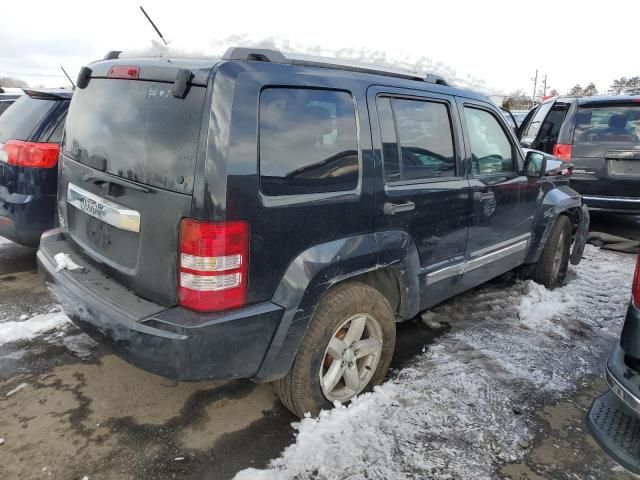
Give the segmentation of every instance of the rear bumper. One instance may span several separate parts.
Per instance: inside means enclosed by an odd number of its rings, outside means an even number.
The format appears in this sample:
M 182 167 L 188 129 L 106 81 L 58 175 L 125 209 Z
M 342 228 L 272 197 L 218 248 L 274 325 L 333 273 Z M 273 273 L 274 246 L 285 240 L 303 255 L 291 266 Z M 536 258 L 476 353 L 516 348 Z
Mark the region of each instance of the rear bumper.
M 587 415 L 587 425 L 593 437 L 604 450 L 621 465 L 636 474 L 640 474 L 640 372 L 632 369 L 625 363 L 625 352 L 617 342 L 608 359 L 605 371 L 605 378 L 611 390 L 595 400 Z
M 613 349 L 607 361 L 605 372 L 605 379 L 612 392 L 616 394 L 626 405 L 630 409 L 640 416 L 640 372 L 632 369 L 625 363 L 625 353 L 619 344 L 616 344 Z
M 14 242 L 28 246 L 37 246 L 43 232 L 54 227 L 56 220 L 55 216 L 56 200 L 55 196 L 36 197 L 29 195 L 10 193 L 0 185 L 0 235 Z
M 617 213 L 640 214 L 640 197 L 620 197 L 612 196 L 590 195 L 583 195 L 583 198 L 589 209 L 595 211 L 605 211 Z M 640 181 L 638 187 L 640 190 Z
M 283 313 L 282 308 L 270 302 L 266 302 L 227 312 L 204 314 L 177 307 L 167 309 L 138 297 L 101 273 L 79 253 L 71 255 L 74 261 L 85 268 L 81 271 L 57 271 L 54 258 L 55 246 L 66 240 L 55 230 L 44 235 L 37 256 L 38 266 L 49 288 L 73 322 L 95 339 L 110 346 L 115 353 L 139 368 L 176 380 L 251 378 L 256 375 L 268 350 Z M 118 291 L 117 295 L 112 294 L 114 289 Z

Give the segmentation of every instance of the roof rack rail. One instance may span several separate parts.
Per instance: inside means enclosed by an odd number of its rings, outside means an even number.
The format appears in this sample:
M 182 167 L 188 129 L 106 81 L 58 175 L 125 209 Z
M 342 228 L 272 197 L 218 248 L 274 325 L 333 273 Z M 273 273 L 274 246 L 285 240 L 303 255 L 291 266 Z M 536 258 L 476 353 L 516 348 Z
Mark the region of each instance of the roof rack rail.
M 273 63 L 288 64 L 326 68 L 388 76 L 437 84 L 445 86 L 450 86 L 443 77 L 433 74 L 427 74 L 426 78 L 416 73 L 394 69 L 393 68 L 337 59 L 293 53 L 284 53 L 277 50 L 245 47 L 230 47 L 222 57 L 223 60 L 259 61 Z
M 107 52 L 103 58 L 103 60 L 109 60 L 118 59 L 122 51 L 113 50 L 108 52 Z
M 249 60 L 276 63 L 290 63 L 282 53 L 276 50 L 256 48 L 234 47 L 230 47 L 221 58 L 227 60 Z
M 436 74 L 428 73 L 424 79 L 425 82 L 432 83 L 445 86 L 450 86 L 448 82 L 441 76 Z

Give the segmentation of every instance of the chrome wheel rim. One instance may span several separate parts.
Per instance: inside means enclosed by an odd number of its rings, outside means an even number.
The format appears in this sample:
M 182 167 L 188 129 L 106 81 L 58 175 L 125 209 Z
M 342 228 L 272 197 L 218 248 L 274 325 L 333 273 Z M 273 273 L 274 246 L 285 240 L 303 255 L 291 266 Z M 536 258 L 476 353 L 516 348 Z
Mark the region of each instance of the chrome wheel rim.
M 348 401 L 363 391 L 369 383 L 375 372 L 381 356 L 383 335 L 381 326 L 373 317 L 367 314 L 357 314 L 347 319 L 335 330 L 325 351 L 320 367 L 320 383 L 324 396 L 330 401 Z
M 565 235 L 563 231 L 560 236 L 558 241 L 559 246 L 555 253 L 553 265 L 553 270 L 554 279 L 556 280 L 558 279 L 562 263 L 562 260 L 564 256 L 564 241 Z

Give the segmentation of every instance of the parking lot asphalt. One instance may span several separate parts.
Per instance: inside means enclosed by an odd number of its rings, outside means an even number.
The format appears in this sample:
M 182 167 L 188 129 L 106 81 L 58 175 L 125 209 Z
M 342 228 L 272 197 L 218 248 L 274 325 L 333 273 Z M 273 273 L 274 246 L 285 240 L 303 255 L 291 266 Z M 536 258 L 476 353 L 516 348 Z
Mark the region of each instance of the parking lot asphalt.
M 49 478 L 72 479 L 227 479 L 248 467 L 263 468 L 295 440 L 294 417 L 279 404 L 270 385 L 257 385 L 249 381 L 175 383 L 132 367 L 93 342 L 71 325 L 65 325 L 59 329 L 21 342 L 0 343 L 0 437 L 5 441 L 0 447 L 0 478 L 13 479 Z M 524 479 L 551 478 L 594 478 L 593 471 L 608 471 L 609 478 L 624 479 L 633 478 L 615 466 L 587 435 L 583 423 L 584 414 L 592 399 L 606 388 L 598 375 L 587 375 L 574 391 L 562 398 L 537 407 L 531 416 L 536 428 L 526 457 L 516 462 L 505 462 L 496 473 L 503 478 Z M 0 323 L 27 319 L 37 315 L 57 315 L 57 308 L 46 292 L 36 271 L 35 251 L 12 244 L 0 244 Z M 430 328 L 418 319 L 399 325 L 397 353 L 392 366 L 400 370 L 439 337 L 447 333 L 447 328 Z M 592 229 L 640 240 L 640 218 L 611 217 L 593 215 Z

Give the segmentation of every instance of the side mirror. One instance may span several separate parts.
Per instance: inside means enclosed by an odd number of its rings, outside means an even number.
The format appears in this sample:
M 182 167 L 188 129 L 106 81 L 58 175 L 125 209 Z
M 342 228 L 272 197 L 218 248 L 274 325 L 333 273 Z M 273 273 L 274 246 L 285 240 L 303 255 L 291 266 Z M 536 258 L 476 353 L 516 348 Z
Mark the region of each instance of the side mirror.
M 534 151 L 527 151 L 525 159 L 524 172 L 527 177 L 536 179 L 540 178 L 545 174 L 547 165 L 547 160 L 546 155 L 540 152 Z

